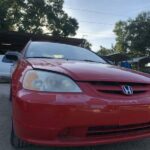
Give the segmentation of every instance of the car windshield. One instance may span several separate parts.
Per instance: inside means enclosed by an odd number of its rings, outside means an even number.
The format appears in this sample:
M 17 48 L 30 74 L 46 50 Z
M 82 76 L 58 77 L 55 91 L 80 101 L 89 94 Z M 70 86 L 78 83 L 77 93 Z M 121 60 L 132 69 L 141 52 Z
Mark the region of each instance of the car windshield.
M 26 58 L 43 58 L 60 59 L 73 60 L 84 61 L 95 62 L 102 63 L 106 63 L 102 58 L 98 56 L 94 53 L 89 50 L 79 47 L 63 44 L 54 43 L 46 42 L 31 42 L 31 43 L 28 48 L 26 52 Z

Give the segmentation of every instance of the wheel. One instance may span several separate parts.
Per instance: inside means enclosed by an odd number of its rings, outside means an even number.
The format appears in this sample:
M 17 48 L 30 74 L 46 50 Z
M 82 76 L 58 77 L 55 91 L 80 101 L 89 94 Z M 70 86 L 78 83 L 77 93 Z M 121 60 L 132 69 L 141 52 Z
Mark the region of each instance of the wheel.
M 12 146 L 16 148 L 24 148 L 28 146 L 29 144 L 23 141 L 19 138 L 17 137 L 14 131 L 13 124 L 12 127 L 10 140 Z

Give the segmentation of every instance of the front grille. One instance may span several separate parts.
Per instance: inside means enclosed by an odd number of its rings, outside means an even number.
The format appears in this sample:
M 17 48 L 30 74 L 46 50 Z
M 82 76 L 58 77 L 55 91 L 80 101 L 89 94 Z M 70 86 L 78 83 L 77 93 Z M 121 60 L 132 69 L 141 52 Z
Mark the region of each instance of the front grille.
M 127 85 L 132 86 L 133 90 L 133 95 L 142 94 L 146 92 L 150 91 L 150 86 L 149 84 L 139 83 L 123 82 L 98 82 L 94 81 L 96 82 L 90 82 L 90 83 L 95 90 L 100 93 L 112 94 L 117 95 L 124 95 L 123 90 L 122 92 L 122 87 L 123 85 Z
M 103 90 L 98 91 L 101 92 L 109 94 L 118 94 L 122 95 L 124 93 L 121 91 L 112 91 L 114 90 L 111 91 Z M 141 91 L 143 90 L 139 91 L 134 91 L 134 94 L 141 94 L 147 91 Z
M 92 137 L 102 136 L 117 135 L 126 134 L 126 133 L 128 134 L 133 133 L 150 131 L 150 123 L 147 123 L 143 124 L 134 125 L 118 126 L 103 126 L 89 127 L 87 132 L 87 136 Z

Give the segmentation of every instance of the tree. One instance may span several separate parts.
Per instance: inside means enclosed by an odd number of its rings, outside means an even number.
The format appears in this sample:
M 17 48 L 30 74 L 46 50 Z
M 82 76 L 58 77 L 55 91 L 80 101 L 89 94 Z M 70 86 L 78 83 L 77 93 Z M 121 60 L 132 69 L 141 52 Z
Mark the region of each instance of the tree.
M 114 31 L 117 36 L 116 38 L 116 42 L 115 49 L 119 52 L 126 52 L 127 49 L 126 44 L 126 36 L 127 32 L 126 29 L 127 23 L 123 21 L 120 21 L 116 23 Z
M 92 44 L 86 39 L 84 39 L 84 43 L 82 43 L 82 47 L 86 48 L 87 49 L 91 50 Z
M 125 22 L 126 21 L 120 21 L 116 23 L 114 31 L 117 37 L 116 39 L 116 43 L 115 48 L 117 51 L 126 52 L 130 53 L 133 56 L 141 56 L 146 55 L 149 53 L 150 47 L 150 12 L 144 12 L 140 14 L 134 19 L 130 19 Z
M 109 49 L 102 46 L 100 46 L 100 50 L 96 53 L 100 56 L 105 56 L 113 53 L 114 52 L 113 49 Z
M 7 30 L 7 29 L 10 30 L 12 29 L 11 22 L 12 22 L 9 16 L 8 10 L 11 6 L 11 3 L 9 3 L 9 0 L 0 0 L 0 29 Z
M 0 14 L 1 20 L 0 25 L 0 29 L 3 30 L 14 30 L 22 32 L 35 33 L 40 33 L 47 32 L 55 36 L 60 36 L 58 35 L 65 36 L 74 36 L 76 33 L 77 28 L 78 30 L 78 24 L 77 20 L 73 18 L 68 16 L 68 14 L 64 12 L 63 7 L 64 0 L 0 0 Z

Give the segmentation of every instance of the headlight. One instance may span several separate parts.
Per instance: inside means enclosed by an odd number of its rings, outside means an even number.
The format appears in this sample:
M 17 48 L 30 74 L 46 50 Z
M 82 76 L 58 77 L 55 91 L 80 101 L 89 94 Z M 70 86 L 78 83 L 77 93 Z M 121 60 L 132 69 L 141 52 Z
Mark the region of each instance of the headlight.
M 23 80 L 23 88 L 25 89 L 37 91 L 54 92 L 82 92 L 80 88 L 78 86 L 73 80 L 66 76 L 56 73 L 43 71 L 33 70 L 29 70 L 25 75 L 24 79 Z

